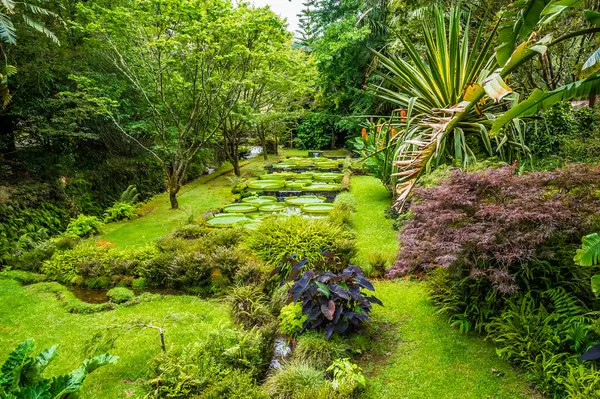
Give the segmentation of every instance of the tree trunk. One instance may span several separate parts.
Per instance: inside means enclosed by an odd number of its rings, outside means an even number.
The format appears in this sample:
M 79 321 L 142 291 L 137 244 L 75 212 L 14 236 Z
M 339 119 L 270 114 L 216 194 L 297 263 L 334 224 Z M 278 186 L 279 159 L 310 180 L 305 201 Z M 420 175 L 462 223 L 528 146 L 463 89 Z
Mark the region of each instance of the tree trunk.
M 263 134 L 261 134 L 261 138 L 263 150 L 263 158 L 266 162 L 268 159 L 267 142 L 266 137 L 266 133 L 265 135 L 263 131 Z
M 278 138 L 276 134 L 274 137 L 274 153 L 275 155 L 279 155 L 278 148 Z
M 241 169 L 239 164 L 239 160 L 234 161 L 236 162 L 232 162 L 232 163 L 234 170 L 234 174 L 239 177 L 240 175 L 241 177 Z
M 173 209 L 175 210 L 179 208 L 179 205 L 177 197 L 177 193 L 179 190 L 179 188 L 175 189 L 176 188 L 170 188 L 169 191 L 169 200 L 170 198 L 171 209 Z

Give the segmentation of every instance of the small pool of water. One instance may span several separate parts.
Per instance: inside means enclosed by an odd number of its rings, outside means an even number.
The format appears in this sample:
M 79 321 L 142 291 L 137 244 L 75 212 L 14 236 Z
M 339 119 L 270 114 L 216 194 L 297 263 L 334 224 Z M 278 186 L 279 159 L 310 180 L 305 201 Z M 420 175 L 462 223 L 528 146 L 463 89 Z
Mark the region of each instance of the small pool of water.
M 93 304 L 99 304 L 108 302 L 108 298 L 106 294 L 108 290 L 100 289 L 91 289 L 83 287 L 69 286 L 68 290 L 74 294 L 81 301 Z M 167 288 L 149 288 L 142 290 L 133 290 L 137 296 L 143 293 L 150 293 L 164 295 L 185 295 L 185 292 L 179 290 Z

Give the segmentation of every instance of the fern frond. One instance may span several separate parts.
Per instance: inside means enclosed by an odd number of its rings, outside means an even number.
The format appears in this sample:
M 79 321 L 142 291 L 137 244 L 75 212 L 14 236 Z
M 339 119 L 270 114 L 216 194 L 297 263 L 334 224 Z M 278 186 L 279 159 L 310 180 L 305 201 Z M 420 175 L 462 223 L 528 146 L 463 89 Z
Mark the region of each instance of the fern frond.
M 583 237 L 582 242 L 582 248 L 577 250 L 574 260 L 578 265 L 583 266 L 592 266 L 600 264 L 600 236 L 597 232 Z
M 4 13 L 0 13 L 0 40 L 9 44 L 16 44 L 16 33 L 14 25 L 8 16 Z
M 580 316 L 584 314 L 586 310 L 582 305 L 582 304 L 576 297 L 571 294 L 567 292 L 562 288 L 556 288 L 548 290 L 544 294 L 553 302 L 554 308 L 554 312 L 562 316 L 573 317 Z

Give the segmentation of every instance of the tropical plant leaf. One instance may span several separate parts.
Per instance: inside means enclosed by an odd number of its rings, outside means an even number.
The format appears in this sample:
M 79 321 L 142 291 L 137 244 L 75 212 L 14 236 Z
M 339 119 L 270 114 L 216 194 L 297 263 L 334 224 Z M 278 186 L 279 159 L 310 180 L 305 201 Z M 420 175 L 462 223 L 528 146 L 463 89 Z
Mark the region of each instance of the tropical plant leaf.
M 0 369 L 0 383 L 3 389 L 7 392 L 12 392 L 17 385 L 19 384 L 21 376 L 21 370 L 27 365 L 30 360 L 29 357 L 34 349 L 34 339 L 29 339 L 17 346 L 9 355 L 7 359 Z
M 585 19 L 589 22 L 593 24 L 593 25 L 600 26 L 600 13 L 597 12 L 592 10 L 585 10 L 583 13 Z
M 600 275 L 594 275 L 591 279 L 591 285 L 593 293 L 597 296 L 599 296 L 600 294 Z
M 501 129 L 511 121 L 516 118 L 535 115 L 541 110 L 545 109 L 559 102 L 589 95 L 592 92 L 600 88 L 600 74 L 595 74 L 584 80 L 577 81 L 548 92 L 537 89 L 536 88 L 528 98 L 515 106 L 494 121 L 492 127 L 490 134 L 493 136 L 499 133 Z
M 554 0 L 546 6 L 541 13 L 542 17 L 543 17 L 541 23 L 546 24 L 550 23 L 566 10 L 570 8 L 579 6 L 585 3 L 583 0 Z
M 41 375 L 50 362 L 56 358 L 57 353 L 58 345 L 55 345 L 51 347 L 46 349 L 41 352 L 30 362 L 23 368 L 22 372 L 22 376 L 26 379 L 29 384 L 34 384 L 41 380 Z
M 80 390 L 84 381 L 88 374 L 105 365 L 116 363 L 118 357 L 107 354 L 103 354 L 90 359 L 86 359 L 81 367 L 66 375 L 55 377 L 51 379 L 49 390 L 53 398 L 61 398 L 65 395 L 76 392 Z
M 544 9 L 548 1 L 546 0 L 520 0 L 514 4 L 516 10 L 505 16 L 505 21 L 498 30 L 497 40 L 498 44 L 495 55 L 497 61 L 500 66 L 504 66 L 510 58 L 516 48 L 518 40 L 526 40 L 539 22 L 542 10 Z
M 599 48 L 587 59 L 582 68 L 581 75 L 583 76 L 587 76 L 600 70 L 600 48 Z
M 596 265 L 600 263 L 600 235 L 597 233 L 593 233 L 582 238 L 582 247 L 576 251 L 576 254 L 574 258 L 575 263 L 582 266 L 592 266 Z
M 10 19 L 6 14 L 0 12 L 0 40 L 4 42 L 12 45 L 16 44 L 16 33 L 14 25 Z

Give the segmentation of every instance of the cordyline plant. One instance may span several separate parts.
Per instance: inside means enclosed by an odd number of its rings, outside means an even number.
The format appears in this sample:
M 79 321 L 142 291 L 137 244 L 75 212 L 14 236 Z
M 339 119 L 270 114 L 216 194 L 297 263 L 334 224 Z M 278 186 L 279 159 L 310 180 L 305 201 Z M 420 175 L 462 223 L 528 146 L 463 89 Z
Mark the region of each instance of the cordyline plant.
M 550 47 L 579 36 L 600 32 L 600 13 L 585 10 L 584 15 L 591 27 L 569 33 L 557 38 L 544 33 L 555 19 L 569 9 L 584 4 L 583 0 L 520 0 L 511 5 L 512 9 L 504 13 L 490 34 L 486 36 L 484 20 L 478 33 L 474 35 L 469 34 L 469 17 L 463 25 L 462 6 L 453 7 L 449 13 L 448 24 L 443 10 L 435 8 L 433 12 L 434 27 L 430 26 L 427 15 L 423 20 L 425 44 L 425 53 L 418 51 L 411 42 L 411 38 L 399 36 L 398 40 L 403 46 L 404 54 L 377 54 L 381 68 L 378 73 L 382 83 L 372 88 L 377 95 L 397 106 L 408 110 L 408 117 L 405 122 L 393 117 L 389 120 L 399 133 L 390 145 L 395 148 L 396 208 L 401 209 L 422 173 L 451 158 L 461 165 L 474 159 L 473 151 L 469 147 L 467 137 L 477 137 L 490 155 L 496 155 L 508 161 L 528 152 L 523 143 L 521 118 L 531 116 L 561 101 L 588 95 L 600 89 L 600 51 L 596 51 L 585 64 L 582 79 L 550 91 L 534 90 L 530 97 L 520 102 L 505 82 L 506 78 L 524 64 L 536 57 L 546 57 Z M 512 104 L 511 109 L 503 111 Z
M 421 273 L 438 267 L 447 268 L 453 267 L 467 272 L 471 278 L 485 278 L 502 293 L 514 293 L 518 288 L 513 277 L 525 264 L 535 259 L 556 259 L 556 248 L 553 244 L 558 237 L 564 245 L 576 245 L 582 235 L 594 230 L 600 208 L 600 199 L 597 195 L 600 185 L 600 166 L 573 165 L 553 172 L 541 172 L 520 176 L 516 175 L 514 166 L 474 173 L 456 171 L 436 187 L 415 190 L 416 202 L 411 207 L 414 217 L 405 224 L 401 231 L 400 240 L 401 251 L 396 262 L 388 273 L 391 278 L 408 273 Z
M 286 273 L 282 285 L 292 280 L 293 284 L 288 292 L 294 303 L 302 303 L 302 313 L 307 316 L 302 329 L 323 329 L 326 338 L 330 338 L 334 333 L 343 334 L 354 330 L 370 320 L 369 314 L 374 303 L 383 306 L 381 301 L 374 296 L 363 293 L 363 289 L 375 292 L 372 284 L 364 275 L 362 270 L 357 266 L 341 264 L 330 252 L 322 252 L 323 260 L 313 263 L 313 269 L 303 271 L 306 267 L 308 260 L 297 261 L 294 257 L 285 258 L 282 263 L 273 271 L 272 276 L 281 272 Z M 337 273 L 329 270 L 342 270 Z

